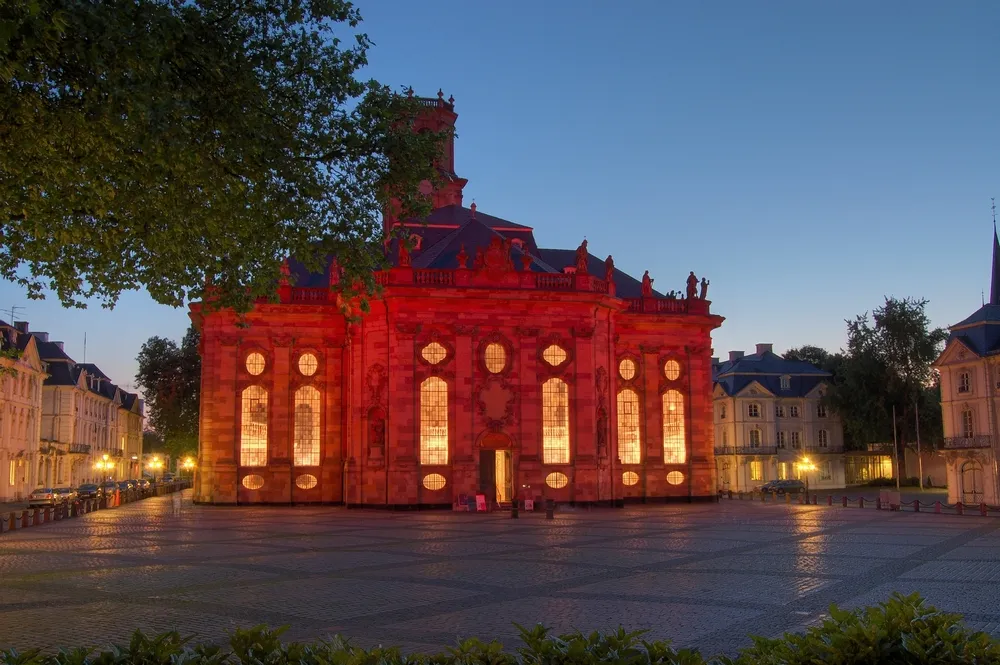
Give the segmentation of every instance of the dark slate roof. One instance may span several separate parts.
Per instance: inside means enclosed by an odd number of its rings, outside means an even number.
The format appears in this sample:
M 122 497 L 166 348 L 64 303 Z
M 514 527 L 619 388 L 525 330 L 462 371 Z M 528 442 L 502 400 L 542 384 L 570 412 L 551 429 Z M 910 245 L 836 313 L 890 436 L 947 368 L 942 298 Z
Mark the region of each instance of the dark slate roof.
M 472 209 L 457 205 L 450 205 L 433 210 L 427 218 L 420 222 L 410 222 L 409 224 L 421 225 L 425 223 L 429 225 L 440 224 L 445 224 L 459 227 L 474 217 Z M 526 231 L 531 231 L 531 227 L 513 222 L 484 213 L 477 209 L 475 218 L 482 223 L 491 228 L 499 228 L 522 229 Z
M 78 365 L 83 368 L 91 375 L 105 380 L 110 382 L 110 377 L 109 377 L 93 363 L 79 363 Z
M 991 323 L 1000 324 L 1000 305 L 986 304 L 979 309 L 974 313 L 960 322 L 950 327 L 953 330 L 960 327 Z
M 80 369 L 71 363 L 59 362 L 49 364 L 48 368 L 49 376 L 44 380 L 44 385 L 65 385 L 69 386 L 76 385 L 79 375 Z
M 767 351 L 759 354 L 746 355 L 735 361 L 726 361 L 713 367 L 713 380 L 730 396 L 737 394 L 755 381 L 775 395 L 781 397 L 804 397 L 828 378 L 831 374 L 806 362 L 787 360 L 772 352 Z M 781 376 L 790 376 L 789 389 L 781 390 Z
M 55 342 L 44 342 L 38 341 L 38 348 L 40 359 L 47 361 L 68 361 L 73 362 L 71 358 L 61 349 L 57 345 Z

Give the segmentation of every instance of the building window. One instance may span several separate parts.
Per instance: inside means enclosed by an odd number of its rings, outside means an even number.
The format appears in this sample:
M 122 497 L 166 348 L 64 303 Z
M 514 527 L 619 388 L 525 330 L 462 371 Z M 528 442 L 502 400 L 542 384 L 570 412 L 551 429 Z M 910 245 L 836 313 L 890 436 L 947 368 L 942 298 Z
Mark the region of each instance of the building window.
M 827 418 L 827 408 L 825 404 L 821 403 L 817 405 L 817 418 Z
M 959 374 L 958 389 L 958 393 L 967 393 L 971 391 L 971 378 L 969 372 L 962 372 Z
M 447 351 L 442 345 L 437 342 L 432 342 L 423 347 L 421 354 L 422 358 L 431 365 L 435 365 L 443 361 L 447 355 Z
M 302 386 L 295 392 L 293 461 L 295 466 L 318 466 L 320 454 L 320 392 L 314 386 Z
M 763 473 L 763 463 L 757 459 L 753 461 L 749 462 L 750 476 L 750 481 L 763 481 L 764 478 Z
M 506 352 L 504 346 L 498 343 L 494 342 L 487 345 L 484 352 L 484 363 L 488 371 L 493 374 L 497 374 L 503 371 L 506 365 Z
M 303 376 L 313 376 L 316 372 L 318 368 L 318 358 L 312 353 L 304 353 L 299 357 L 298 364 L 298 369 Z
M 750 403 L 748 406 L 748 418 L 760 418 L 760 405 L 757 403 Z
M 552 378 L 543 383 L 542 390 L 543 444 L 543 463 L 552 464 L 569 463 L 570 454 L 569 435 L 568 385 L 559 378 Z
M 775 408 L 775 416 L 781 418 L 781 417 L 785 417 L 785 409 L 783 405 L 776 405 Z
M 258 352 L 252 352 L 246 357 L 245 366 L 248 373 L 254 376 L 257 376 L 263 373 L 265 366 L 265 360 L 263 355 Z
M 256 466 L 266 466 L 267 462 L 268 409 L 268 392 L 259 386 L 248 386 L 242 393 L 241 452 L 241 466 L 249 467 Z
M 618 395 L 617 401 L 618 409 L 618 434 L 619 458 L 622 464 L 639 464 L 641 460 L 641 451 L 639 401 L 638 395 L 632 389 L 624 389 Z
M 720 405 L 720 419 L 726 419 L 727 415 L 727 409 L 725 404 L 721 404 L 723 405 Z
M 684 411 L 684 401 L 683 396 L 678 390 L 669 390 L 662 396 L 664 464 L 679 464 L 686 462 L 686 453 Z
M 622 379 L 629 381 L 635 377 L 637 369 L 636 364 L 632 359 L 627 358 L 622 360 L 619 365 L 619 372 Z
M 788 463 L 784 462 L 780 462 L 778 465 L 778 480 L 788 480 Z
M 832 465 L 830 461 L 826 461 L 821 463 L 819 467 L 819 479 L 822 481 L 827 480 L 827 481 L 832 479 Z
M 819 430 L 818 435 L 818 442 L 819 446 L 823 448 L 828 447 L 828 430 Z
M 777 431 L 777 447 L 782 449 L 786 447 L 786 432 L 782 431 Z
M 792 431 L 791 434 L 791 445 L 793 449 L 799 449 L 801 446 L 801 434 L 797 431 Z
M 780 389 L 784 391 L 790 390 L 790 376 L 781 376 L 780 379 Z
M 792 418 L 799 418 L 799 407 L 796 405 L 790 405 L 789 408 L 789 416 Z
M 721 444 L 724 446 L 728 446 L 728 430 L 726 429 L 722 429 L 721 434 Z
M 750 447 L 757 448 L 761 446 L 761 430 L 757 429 L 750 429 L 749 435 Z
M 420 388 L 420 463 L 424 465 L 443 465 L 448 463 L 448 390 L 447 383 L 439 377 L 429 377 L 422 382 Z
M 971 437 L 975 436 L 973 410 L 963 410 L 961 416 L 963 437 Z
M 680 364 L 675 360 L 667 360 L 664 366 L 664 373 L 667 379 L 671 381 L 674 381 L 678 379 L 680 375 Z
M 554 344 L 547 347 L 543 352 L 543 360 L 551 366 L 556 367 L 562 364 L 566 361 L 567 357 L 566 351 L 557 345 Z
M 9 486 L 14 486 L 16 482 L 16 460 L 10 460 L 9 465 Z

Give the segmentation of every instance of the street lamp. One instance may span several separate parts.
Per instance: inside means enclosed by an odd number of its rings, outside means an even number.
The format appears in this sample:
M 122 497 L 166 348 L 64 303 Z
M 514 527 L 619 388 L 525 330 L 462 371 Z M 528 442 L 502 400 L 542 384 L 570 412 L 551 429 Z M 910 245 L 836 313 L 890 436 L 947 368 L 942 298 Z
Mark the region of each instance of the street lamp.
M 188 457 L 183 461 L 182 468 L 186 471 L 191 472 L 193 476 L 193 471 L 196 465 L 194 458 Z
M 154 456 L 152 460 L 149 465 L 153 470 L 153 477 L 154 483 L 156 480 L 156 471 L 163 468 L 163 463 L 158 456 Z
M 115 467 L 114 462 L 111 461 L 108 454 L 103 454 L 102 459 L 97 461 L 94 466 L 95 470 L 100 471 L 109 472 Z M 112 479 L 110 473 L 108 473 L 107 481 Z
M 812 472 L 816 470 L 816 465 L 812 463 L 808 457 L 803 457 L 798 466 L 799 466 L 800 471 L 805 472 L 806 492 L 806 499 L 808 502 L 809 494 L 809 472 Z

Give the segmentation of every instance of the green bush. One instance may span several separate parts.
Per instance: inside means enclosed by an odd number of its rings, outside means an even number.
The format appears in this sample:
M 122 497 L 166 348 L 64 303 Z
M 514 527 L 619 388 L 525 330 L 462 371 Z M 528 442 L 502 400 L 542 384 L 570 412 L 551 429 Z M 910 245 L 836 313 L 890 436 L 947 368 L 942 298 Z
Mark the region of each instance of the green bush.
M 280 638 L 285 629 L 272 630 L 263 626 L 237 631 L 231 636 L 228 650 L 214 645 L 193 645 L 175 632 L 150 637 L 137 631 L 128 645 L 96 650 L 83 647 L 47 655 L 35 650 L 20 652 L 14 650 L 0 651 L 0 665 L 604 665 L 933 665 L 994 665 L 1000 662 L 1000 642 L 985 633 L 968 631 L 958 615 L 941 612 L 925 604 L 917 594 L 905 597 L 897 594 L 877 607 L 851 611 L 831 607 L 829 619 L 801 634 L 787 634 L 777 639 L 754 637 L 753 644 L 735 657 L 720 656 L 708 661 L 694 649 L 673 650 L 667 641 L 643 641 L 643 631 L 577 632 L 553 637 L 542 625 L 529 629 L 518 626 L 523 644 L 510 653 L 497 641 L 468 640 L 435 655 L 405 654 L 393 647 L 359 648 L 340 637 L 314 643 L 283 643 Z

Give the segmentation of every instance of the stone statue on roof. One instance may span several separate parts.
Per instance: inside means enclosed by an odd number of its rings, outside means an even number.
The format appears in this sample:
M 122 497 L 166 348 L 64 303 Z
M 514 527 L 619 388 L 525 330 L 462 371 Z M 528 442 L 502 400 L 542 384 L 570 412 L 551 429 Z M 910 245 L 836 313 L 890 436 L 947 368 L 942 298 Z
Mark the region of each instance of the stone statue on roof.
M 649 276 L 649 272 L 647 269 L 642 276 L 641 287 L 641 293 L 643 297 L 652 297 L 653 293 L 652 285 L 654 280 Z
M 588 274 L 587 261 L 588 263 L 588 252 L 587 247 L 588 243 L 585 238 L 576 251 L 576 273 L 585 275 Z
M 707 298 L 707 292 L 710 281 L 704 278 L 703 277 L 701 281 L 701 285 L 700 298 L 703 300 Z
M 605 281 L 610 284 L 613 280 L 614 266 L 613 258 L 609 254 L 605 262 Z
M 698 280 L 693 271 L 691 271 L 687 280 L 687 287 L 686 296 L 688 300 L 694 299 L 697 296 Z

